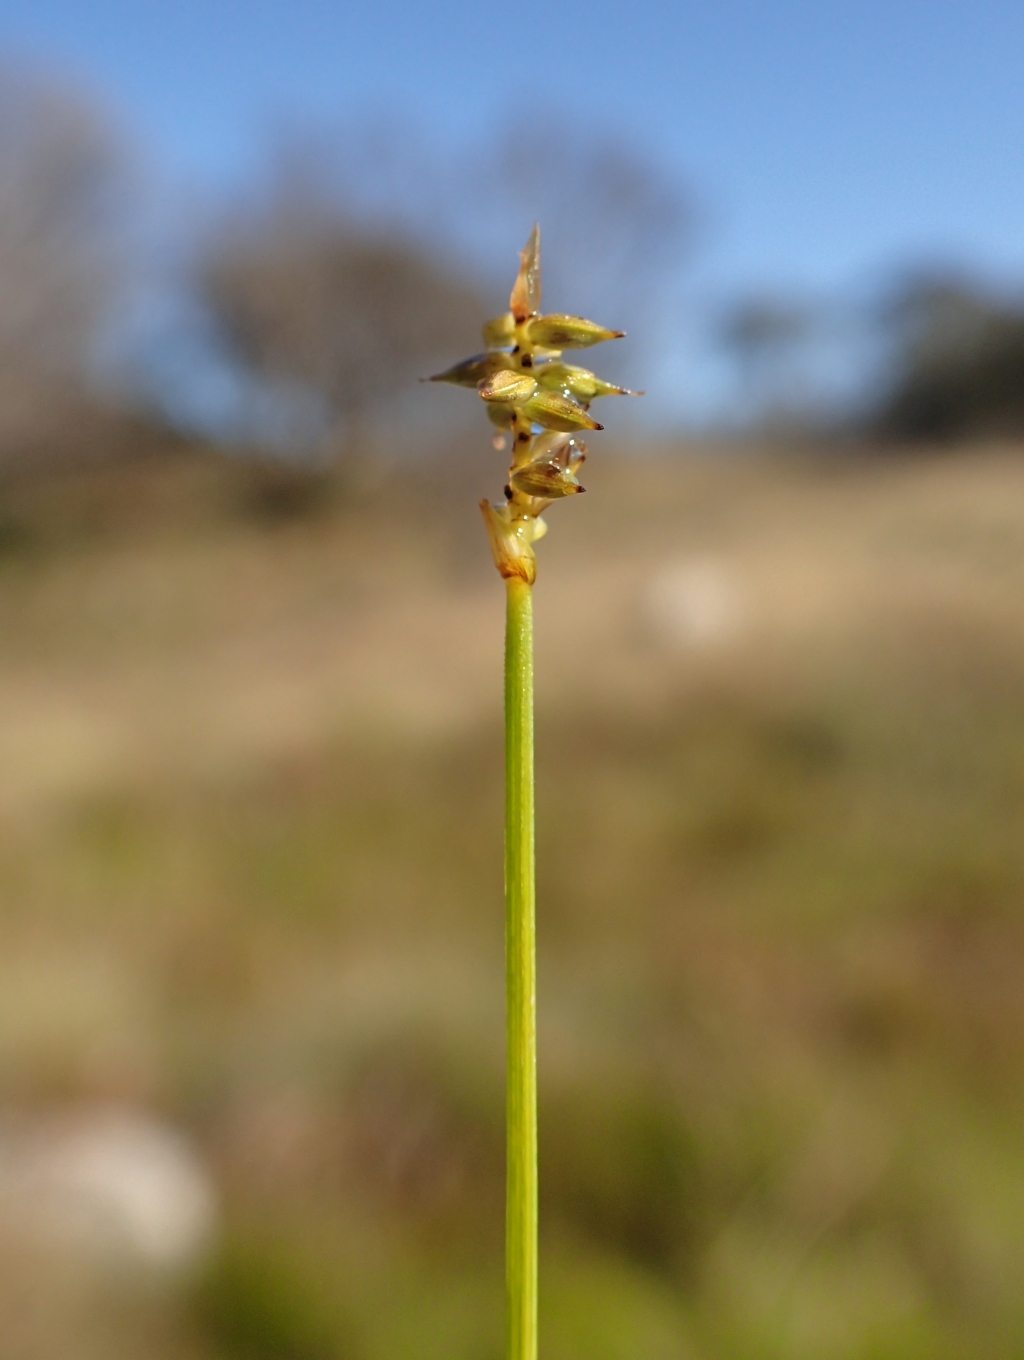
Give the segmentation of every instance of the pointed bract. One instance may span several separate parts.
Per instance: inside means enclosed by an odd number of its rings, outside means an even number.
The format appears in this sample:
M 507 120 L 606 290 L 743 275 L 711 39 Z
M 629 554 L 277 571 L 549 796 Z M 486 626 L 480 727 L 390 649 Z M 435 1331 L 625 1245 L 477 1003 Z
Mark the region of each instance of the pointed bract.
M 520 255 L 520 268 L 510 298 L 510 309 L 516 322 L 520 323 L 537 314 L 540 305 L 541 289 L 540 264 L 540 240 L 539 225 L 535 224 L 524 248 Z
M 540 390 L 527 400 L 519 403 L 517 409 L 533 423 L 540 425 L 545 429 L 570 432 L 584 429 L 597 430 L 604 428 L 576 402 L 562 394 Z
M 588 402 L 602 396 L 613 395 L 642 395 L 602 380 L 584 368 L 557 362 L 540 364 L 532 371 L 539 385 L 548 390 L 560 391 L 580 402 Z
M 527 324 L 526 333 L 530 343 L 558 349 L 584 348 L 610 339 L 623 337 L 625 332 L 611 330 L 585 319 L 564 314 L 552 314 L 545 316 L 536 316 Z
M 442 382 L 476 388 L 480 383 L 508 366 L 508 356 L 499 352 L 490 351 L 474 356 L 459 363 L 439 374 L 434 375 L 423 381 Z

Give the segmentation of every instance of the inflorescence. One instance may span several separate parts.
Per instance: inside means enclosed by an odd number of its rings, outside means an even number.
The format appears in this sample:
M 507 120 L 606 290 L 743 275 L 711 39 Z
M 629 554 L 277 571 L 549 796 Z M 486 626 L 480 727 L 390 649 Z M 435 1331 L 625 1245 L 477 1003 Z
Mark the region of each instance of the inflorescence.
M 533 583 L 537 572 L 533 545 L 548 529 L 541 515 L 553 501 L 584 491 L 576 476 L 587 454 L 580 432 L 604 428 L 588 414 L 591 401 L 605 395 L 643 395 L 601 380 L 589 370 L 562 362 L 563 350 L 584 348 L 625 334 L 577 317 L 561 314 L 540 315 L 540 229 L 535 226 L 520 257 L 520 269 L 510 297 L 510 312 L 487 323 L 482 330 L 487 351 L 463 361 L 430 380 L 476 388 L 496 429 L 495 448 L 503 448 L 511 435 L 512 453 L 504 505 L 494 506 L 487 500 L 480 502 L 497 570 L 503 576 Z

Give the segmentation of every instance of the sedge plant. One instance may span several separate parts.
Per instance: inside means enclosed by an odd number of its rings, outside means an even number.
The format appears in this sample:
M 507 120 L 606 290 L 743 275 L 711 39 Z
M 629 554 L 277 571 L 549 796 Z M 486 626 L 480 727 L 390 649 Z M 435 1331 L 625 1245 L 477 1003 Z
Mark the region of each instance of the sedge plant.
M 563 351 L 585 348 L 624 335 L 573 315 L 541 313 L 540 240 L 536 225 L 522 253 L 508 312 L 484 325 L 485 352 L 463 361 L 430 380 L 475 388 L 496 431 L 495 449 L 512 448 L 503 504 L 480 503 L 494 561 L 506 585 L 505 682 L 505 796 L 506 1092 L 506 1280 L 508 1311 L 508 1360 L 537 1360 L 538 1212 L 533 644 L 532 592 L 536 574 L 535 542 L 547 531 L 542 514 L 556 501 L 585 491 L 577 476 L 587 454 L 581 433 L 604 428 L 588 413 L 591 401 L 605 395 L 640 395 L 602 380 L 587 369 L 563 362 Z

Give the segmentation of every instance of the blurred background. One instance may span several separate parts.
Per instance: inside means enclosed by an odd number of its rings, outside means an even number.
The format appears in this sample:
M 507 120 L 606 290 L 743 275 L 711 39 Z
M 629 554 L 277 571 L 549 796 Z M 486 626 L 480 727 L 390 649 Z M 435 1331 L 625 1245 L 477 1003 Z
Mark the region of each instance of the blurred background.
M 544 230 L 545 304 L 630 331 L 593 358 L 601 376 L 648 389 L 645 400 L 604 404 L 585 497 L 553 512 L 537 588 L 543 1349 L 546 1360 L 1005 1360 L 1024 1356 L 1024 370 L 1024 9 L 1003 3 L 576 4 L 552 10 L 228 0 L 7 0 L 0 16 L 0 1360 L 499 1360 L 503 1353 L 502 1216 L 501 592 L 475 506 L 500 491 L 504 466 L 474 395 L 415 381 L 479 349 L 479 325 L 505 309 L 519 250 L 535 218 Z

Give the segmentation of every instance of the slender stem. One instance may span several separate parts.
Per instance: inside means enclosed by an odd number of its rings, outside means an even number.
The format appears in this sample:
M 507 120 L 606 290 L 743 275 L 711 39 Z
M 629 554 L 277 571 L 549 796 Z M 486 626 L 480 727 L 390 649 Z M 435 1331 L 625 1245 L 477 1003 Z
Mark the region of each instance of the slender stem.
M 537 1360 L 537 1137 L 534 787 L 532 587 L 519 578 L 506 579 L 507 595 L 505 670 L 506 812 L 505 841 L 507 1031 L 507 1148 L 506 1275 L 508 1306 L 508 1360 Z

